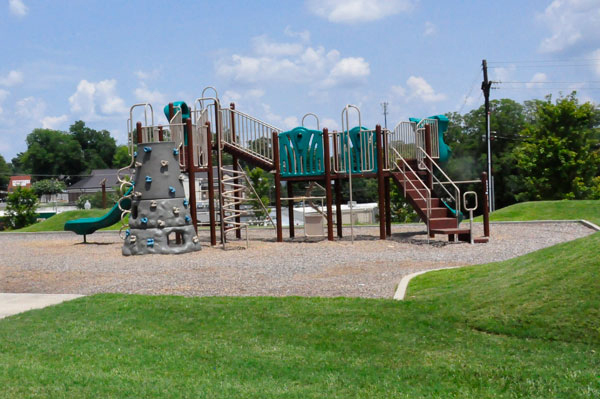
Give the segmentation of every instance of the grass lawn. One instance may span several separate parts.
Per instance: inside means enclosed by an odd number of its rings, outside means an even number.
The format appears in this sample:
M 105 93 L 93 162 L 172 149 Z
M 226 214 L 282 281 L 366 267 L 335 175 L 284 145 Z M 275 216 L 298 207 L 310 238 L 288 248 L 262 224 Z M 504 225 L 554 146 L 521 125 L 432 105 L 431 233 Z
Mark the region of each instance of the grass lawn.
M 45 397 L 276 398 L 600 398 L 600 282 L 598 278 L 600 233 L 504 262 L 425 274 L 412 281 L 406 301 L 336 298 L 261 297 L 239 298 L 190 298 L 167 296 L 97 295 L 0 320 L 0 397 Z
M 574 220 L 585 219 L 600 226 L 600 200 L 565 200 L 563 201 L 547 201 L 527 202 L 515 204 L 498 210 L 490 214 L 490 221 L 518 221 L 541 220 Z M 474 218 L 477 221 L 481 221 L 483 217 Z
M 26 227 L 21 229 L 11 230 L 11 232 L 35 232 L 58 231 L 63 231 L 65 222 L 82 218 L 87 218 L 100 217 L 106 214 L 111 209 L 92 209 L 88 210 L 75 210 L 63 212 L 53 216 L 45 220 Z M 100 230 L 119 230 L 121 227 L 121 223 L 119 222 L 111 226 Z

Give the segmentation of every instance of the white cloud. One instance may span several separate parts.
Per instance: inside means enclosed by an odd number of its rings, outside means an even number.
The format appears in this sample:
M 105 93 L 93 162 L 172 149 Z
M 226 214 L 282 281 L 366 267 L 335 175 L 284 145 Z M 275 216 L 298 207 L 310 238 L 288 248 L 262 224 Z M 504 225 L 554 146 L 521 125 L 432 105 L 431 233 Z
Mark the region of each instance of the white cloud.
M 45 114 L 46 108 L 46 104 L 42 99 L 38 99 L 34 97 L 27 97 L 17 101 L 15 109 L 17 115 L 23 118 L 25 118 L 31 121 L 41 121 Z
M 543 39 L 539 47 L 541 52 L 558 52 L 569 49 L 574 46 L 590 43 L 597 45 L 600 41 L 600 31 L 598 27 L 600 24 L 600 3 L 596 0 L 554 0 L 542 13 L 538 15 L 538 19 L 544 23 L 549 27 L 551 35 Z
M 6 86 L 8 87 L 17 85 L 23 82 L 23 73 L 19 71 L 15 70 L 11 70 L 5 77 L 0 76 L 0 85 Z
M 157 90 L 151 90 L 147 87 L 146 83 L 142 82 L 140 86 L 133 91 L 137 100 L 141 102 L 147 102 L 151 104 L 157 104 L 162 106 L 168 102 L 164 94 Z
M 529 88 L 541 88 L 543 83 L 547 81 L 547 76 L 545 73 L 540 72 L 536 73 L 535 73 L 530 82 L 526 83 L 526 87 Z
M 427 36 L 431 36 L 436 34 L 437 32 L 437 26 L 431 22 L 430 21 L 426 21 L 428 22 L 425 22 L 425 26 L 424 35 Z
M 6 90 L 0 89 L 0 102 L 3 102 L 10 94 L 10 92 Z
M 327 127 L 329 131 L 331 131 L 338 130 L 340 125 L 339 126 L 339 122 L 333 119 L 329 118 L 326 118 L 321 121 L 320 122 L 320 128 L 322 129 L 326 127 Z
M 139 70 L 135 72 L 135 74 L 138 78 L 139 79 L 144 81 L 157 79 L 160 75 L 160 69 L 154 69 L 150 71 L 145 71 Z
M 20 16 L 25 16 L 28 12 L 28 7 L 24 4 L 22 0 L 9 0 L 9 10 L 13 15 Z
M 68 115 L 60 115 L 62 116 L 51 117 L 53 116 L 48 116 L 41 119 L 42 125 L 43 128 L 48 129 L 56 129 L 62 126 L 66 123 L 68 119 Z
M 127 110 L 123 101 L 116 93 L 116 80 L 113 79 L 109 80 L 104 80 L 96 83 L 85 80 L 81 80 L 78 85 L 76 92 L 69 98 L 72 112 L 80 115 L 89 120 L 93 120 L 98 118 L 98 112 L 107 115 L 125 113 Z
M 405 97 L 406 95 L 406 89 L 400 85 L 394 85 L 396 86 L 392 86 L 391 89 L 393 95 L 399 97 Z
M 253 45 L 253 53 L 249 55 L 234 54 L 216 63 L 217 74 L 238 83 L 247 84 L 282 82 L 311 84 L 319 87 L 350 86 L 363 84 L 370 73 L 370 65 L 363 57 L 350 57 L 342 58 L 338 50 L 326 51 L 321 45 L 315 48 L 298 43 L 280 43 L 269 40 L 266 36 L 260 36 L 252 39 Z
M 370 74 L 370 68 L 369 63 L 365 61 L 362 57 L 354 58 L 356 57 L 347 57 L 349 58 L 344 58 L 337 62 L 331 70 L 328 77 L 324 82 L 324 86 L 328 87 L 348 85 L 354 85 L 360 82 L 364 82 Z
M 497 82 L 505 82 L 510 81 L 516 69 L 515 65 L 510 65 L 506 67 L 500 67 L 492 69 L 491 73 L 492 77 L 490 80 Z
M 407 86 L 407 90 L 410 98 L 415 98 L 419 99 L 424 102 L 437 102 L 442 101 L 446 99 L 446 95 L 442 93 L 436 93 L 430 84 L 422 77 L 410 76 L 406 82 Z
M 308 0 L 307 5 L 308 9 L 317 16 L 328 19 L 330 22 L 343 23 L 366 22 L 380 19 L 400 13 L 410 11 L 414 8 L 415 0 Z
M 292 30 L 290 26 L 286 26 L 284 30 L 284 34 L 289 37 L 302 39 L 300 40 L 305 43 L 310 41 L 310 32 L 307 30 L 297 32 Z
M 271 110 L 271 106 L 265 103 L 261 103 L 267 122 L 273 124 L 273 125 L 283 129 L 291 129 L 300 125 L 298 118 L 295 116 L 290 116 L 284 117 L 279 115 L 275 113 Z

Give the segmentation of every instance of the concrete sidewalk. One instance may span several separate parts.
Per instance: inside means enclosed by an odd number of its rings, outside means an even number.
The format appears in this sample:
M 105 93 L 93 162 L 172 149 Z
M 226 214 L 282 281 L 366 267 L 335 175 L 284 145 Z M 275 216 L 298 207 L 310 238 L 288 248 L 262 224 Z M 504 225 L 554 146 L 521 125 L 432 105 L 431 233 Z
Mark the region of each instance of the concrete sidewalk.
M 52 305 L 58 304 L 62 302 L 82 297 L 84 295 L 66 294 L 40 294 L 18 293 L 0 293 L 0 319 L 4 318 L 8 316 L 34 309 L 40 309 Z

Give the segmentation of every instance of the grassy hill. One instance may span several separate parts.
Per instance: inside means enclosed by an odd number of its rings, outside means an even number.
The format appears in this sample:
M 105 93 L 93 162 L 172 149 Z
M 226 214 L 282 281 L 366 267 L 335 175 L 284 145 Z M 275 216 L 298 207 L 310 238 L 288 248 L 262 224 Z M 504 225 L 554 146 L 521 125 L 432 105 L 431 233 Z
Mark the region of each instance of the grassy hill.
M 600 282 L 598 278 L 600 233 L 596 234 L 504 262 L 425 274 L 411 282 L 407 301 L 342 298 L 233 298 L 225 297 L 191 298 L 169 296 L 97 295 L 0 320 L 0 397 L 103 397 L 318 398 L 583 398 L 600 397 Z
M 600 200 L 564 200 L 562 201 L 542 201 L 518 203 L 498 210 L 490 214 L 490 221 L 519 221 L 542 220 L 574 220 L 585 219 L 600 226 Z M 481 221 L 481 216 L 474 220 Z

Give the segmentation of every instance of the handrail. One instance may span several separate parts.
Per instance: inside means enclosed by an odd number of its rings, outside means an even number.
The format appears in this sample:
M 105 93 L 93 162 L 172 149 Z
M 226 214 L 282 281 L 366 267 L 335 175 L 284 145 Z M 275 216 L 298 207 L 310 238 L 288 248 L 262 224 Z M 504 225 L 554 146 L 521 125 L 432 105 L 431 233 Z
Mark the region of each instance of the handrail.
M 397 167 L 402 174 L 404 183 L 408 182 L 411 186 L 426 203 L 427 217 L 427 235 L 429 241 L 431 210 L 431 191 L 425 184 L 418 176 L 417 174 L 396 149 L 392 147 L 391 149 L 395 152 L 398 160 L 402 161 L 403 167 L 401 171 L 398 163 L 394 163 L 395 167 Z M 420 191 L 421 189 L 417 188 L 414 184 L 410 179 L 406 179 L 406 166 L 409 170 L 421 184 L 423 188 L 427 193 L 427 197 L 423 196 L 423 195 Z M 403 184 L 404 192 L 404 196 L 406 199 L 406 186 L 407 185 Z
M 304 121 L 307 116 L 313 116 L 316 120 L 317 125 L 317 129 L 315 130 L 320 130 L 320 128 L 319 119 L 317 115 L 313 113 L 308 113 L 304 115 L 301 122 L 302 127 L 306 127 L 304 125 Z
M 445 177 L 448 183 L 454 187 L 456 196 L 453 196 L 444 185 L 433 172 L 433 167 L 427 169 L 427 165 L 424 166 L 431 175 L 439 184 L 450 197 L 454 200 L 455 204 L 455 210 L 457 222 L 457 227 L 460 220 L 461 205 L 460 190 L 454 183 L 447 175 L 443 170 L 431 157 L 423 148 L 419 147 L 418 148 L 431 163 L 431 165 L 435 166 L 440 173 Z
M 351 108 L 355 109 L 358 115 L 358 122 L 359 130 L 361 130 L 362 126 L 360 109 L 356 105 L 347 104 L 342 111 L 341 115 L 342 123 L 341 122 L 342 138 L 344 130 L 344 114 L 345 116 L 345 122 L 347 134 L 347 157 L 348 155 L 347 163 L 348 167 L 347 170 L 349 185 L 349 199 L 351 230 L 351 242 L 354 243 L 354 239 L 353 202 L 352 177 L 352 173 L 351 149 L 350 131 L 349 122 L 349 109 Z

